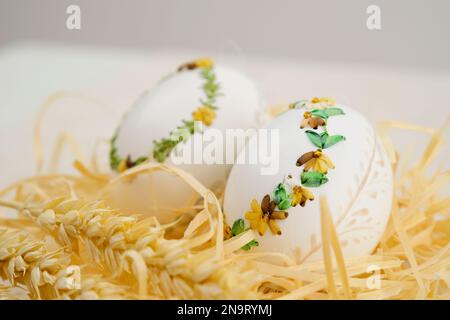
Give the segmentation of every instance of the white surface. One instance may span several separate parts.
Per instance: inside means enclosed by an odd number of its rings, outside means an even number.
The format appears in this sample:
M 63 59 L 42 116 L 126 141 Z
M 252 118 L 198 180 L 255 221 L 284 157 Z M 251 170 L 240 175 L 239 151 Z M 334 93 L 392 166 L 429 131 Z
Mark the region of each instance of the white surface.
M 391 169 L 385 153 L 378 147 L 377 139 L 372 127 L 362 115 L 347 107 L 342 107 L 346 115 L 332 116 L 327 121 L 327 129 L 330 135 L 342 134 L 346 139 L 322 151 L 334 162 L 335 168 L 329 170 L 327 176 L 329 181 L 319 187 L 307 187 L 314 195 L 314 201 L 307 201 L 304 207 L 298 206 L 289 208 L 287 220 L 278 220 L 282 235 L 273 235 L 269 229 L 264 236 L 258 236 L 259 246 L 257 250 L 268 252 L 282 252 L 302 260 L 306 258 L 313 260 L 321 257 L 321 232 L 319 199 L 324 195 L 327 199 L 345 257 L 361 256 L 371 253 L 384 231 L 391 209 L 393 186 Z M 280 164 L 278 172 L 272 175 L 261 174 L 262 164 L 234 164 L 226 187 L 224 201 L 224 211 L 230 226 L 236 219 L 244 218 L 245 212 L 250 211 L 250 201 L 255 198 L 259 203 L 266 194 L 272 195 L 277 185 L 283 182 L 294 185 L 300 185 L 300 175 L 303 169 L 296 166 L 297 159 L 303 154 L 318 149 L 309 140 L 304 129 L 298 128 L 305 109 L 288 111 L 275 118 L 268 127 L 269 130 L 279 130 L 279 143 Z M 243 151 L 247 157 L 251 150 L 258 150 L 258 139 L 255 135 Z M 289 174 L 293 178 L 285 180 Z
M 35 170 L 32 145 L 32 127 L 40 104 L 46 96 L 61 90 L 80 92 L 101 102 L 102 106 L 89 102 L 72 99 L 62 101 L 49 111 L 44 128 L 44 139 L 48 156 L 57 134 L 63 130 L 69 130 L 80 142 L 86 154 L 91 153 L 94 142 L 97 138 L 109 138 L 113 133 L 123 114 L 143 91 L 156 83 L 161 77 L 184 61 L 200 56 L 206 56 L 208 52 L 171 52 L 167 51 L 135 52 L 117 51 L 76 47 L 64 47 L 34 44 L 23 44 L 4 48 L 0 53 L 0 164 L 1 168 L 0 185 L 4 186 L 16 180 L 33 174 Z M 449 115 L 450 103 L 450 74 L 407 69 L 388 69 L 377 66 L 320 64 L 303 61 L 286 60 L 280 61 L 259 58 L 215 56 L 216 60 L 242 70 L 256 81 L 267 97 L 270 104 L 291 102 L 299 97 L 331 96 L 344 104 L 355 106 L 372 122 L 384 119 L 394 119 L 418 123 L 425 126 L 439 127 Z M 427 139 L 422 135 L 402 135 L 398 137 L 402 145 L 420 146 Z M 63 158 L 65 168 L 69 168 L 72 157 L 68 154 Z
M 32 39 L 42 41 L 55 41 L 72 44 L 91 44 L 99 46 L 142 48 L 148 49 L 161 47 L 188 48 L 200 50 L 231 51 L 236 48 L 252 56 L 257 55 L 308 59 L 322 61 L 373 63 L 395 66 L 400 65 L 416 67 L 444 68 L 450 72 L 450 41 L 444 39 L 450 39 L 450 0 L 349 0 L 341 1 L 319 0 L 244 0 L 211 1 L 205 0 L 135 0 L 131 1 L 115 0 L 0 0 L 0 45 L 20 39 Z M 81 8 L 81 30 L 69 30 L 66 26 L 66 7 L 75 4 Z M 381 30 L 369 30 L 366 25 L 369 15 L 366 11 L 372 4 L 381 8 Z

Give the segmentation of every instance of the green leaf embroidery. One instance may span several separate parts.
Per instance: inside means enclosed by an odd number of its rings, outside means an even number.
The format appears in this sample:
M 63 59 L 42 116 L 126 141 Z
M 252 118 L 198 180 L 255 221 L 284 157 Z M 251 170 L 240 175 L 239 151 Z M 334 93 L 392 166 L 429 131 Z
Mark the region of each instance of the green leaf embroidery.
M 297 101 L 291 104 L 290 108 L 293 109 L 300 109 L 308 105 L 309 101 L 307 100 L 299 100 L 301 101 Z
M 195 122 L 192 120 L 183 120 L 183 124 L 179 126 L 168 134 L 172 137 L 170 138 L 164 138 L 153 142 L 154 146 L 153 151 L 153 158 L 157 161 L 161 163 L 165 161 L 176 146 L 183 141 L 188 140 L 189 136 L 194 134 L 195 130 Z M 219 92 L 221 84 L 216 81 L 216 76 L 212 67 L 211 67 L 201 69 L 200 74 L 204 81 L 202 88 L 205 98 L 200 99 L 200 103 L 205 106 L 214 110 L 217 110 L 216 101 L 216 97 L 223 95 Z M 174 135 L 177 139 L 172 139 Z
M 311 113 L 313 116 L 322 118 L 326 120 L 329 116 L 328 115 L 324 110 L 315 109 L 311 111 Z
M 177 140 L 175 141 L 170 139 L 164 138 L 160 139 L 162 140 L 157 141 L 153 141 L 154 145 L 153 153 L 153 157 L 160 163 L 164 162 L 171 152 L 181 140 Z
M 324 110 L 328 117 L 333 116 L 339 115 L 343 115 L 345 114 L 341 108 L 336 107 L 332 107 Z
M 288 209 L 291 205 L 290 204 L 291 202 L 288 193 L 284 184 L 283 183 L 279 183 L 273 193 L 273 198 L 275 202 L 280 210 L 284 210 Z
M 288 196 L 288 198 L 283 200 L 278 204 L 278 208 L 281 210 L 286 210 L 290 208 L 291 206 L 291 200 Z
M 309 139 L 316 147 L 321 148 L 322 148 L 322 142 L 321 135 L 320 135 L 316 132 L 311 130 L 307 130 L 305 131 Z
M 111 169 L 116 170 L 118 166 L 122 160 L 118 153 L 116 142 L 118 135 L 118 129 L 114 134 L 110 141 L 110 151 L 109 155 L 110 159 L 110 165 Z
M 116 131 L 116 132 L 113 136 L 110 141 L 110 150 L 109 154 L 110 158 L 110 166 L 112 170 L 117 170 L 118 167 L 123 160 L 118 154 L 118 150 L 116 145 L 116 141 L 118 136 L 118 131 Z M 148 160 L 148 156 L 142 156 L 135 159 L 137 160 L 132 161 L 131 158 L 127 158 L 127 165 L 131 164 L 133 167 L 138 165 Z
M 144 156 L 140 156 L 142 157 L 138 157 L 134 162 L 134 166 L 135 166 L 139 165 L 148 160 L 148 157 Z
M 321 142 L 321 149 L 324 149 L 325 147 L 326 142 L 329 137 L 329 136 L 328 132 L 325 131 L 320 134 Z
M 231 229 L 231 233 L 233 237 L 238 235 L 242 233 L 246 230 L 245 227 L 245 221 L 242 219 L 237 219 L 233 224 L 232 228 Z M 246 251 L 247 251 L 251 249 L 252 247 L 257 246 L 259 245 L 258 241 L 254 240 L 252 240 L 240 248 Z
M 259 242 L 256 240 L 252 240 L 245 245 L 241 247 L 241 249 L 247 251 L 251 249 L 251 248 L 255 246 L 259 246 Z
M 345 137 L 341 135 L 334 135 L 330 136 L 327 132 L 323 132 L 319 134 L 314 131 L 310 130 L 306 130 L 306 133 L 309 139 L 315 146 L 319 148 L 324 149 L 328 148 L 341 141 L 345 140 Z
M 311 111 L 311 114 L 316 117 L 320 117 L 326 120 L 330 117 L 333 116 L 339 115 L 343 115 L 345 114 L 341 108 L 335 107 L 330 107 L 332 108 L 320 109 L 315 109 Z
M 323 145 L 323 148 L 328 148 L 341 141 L 345 140 L 345 137 L 341 135 L 334 135 L 332 136 L 327 136 Z
M 318 172 L 302 172 L 301 177 L 301 182 L 304 186 L 313 187 L 318 187 L 328 182 L 328 179 L 325 174 Z
M 243 219 L 237 219 L 233 224 L 232 229 L 231 227 L 231 232 L 232 236 L 235 236 L 240 234 L 245 231 L 245 223 Z

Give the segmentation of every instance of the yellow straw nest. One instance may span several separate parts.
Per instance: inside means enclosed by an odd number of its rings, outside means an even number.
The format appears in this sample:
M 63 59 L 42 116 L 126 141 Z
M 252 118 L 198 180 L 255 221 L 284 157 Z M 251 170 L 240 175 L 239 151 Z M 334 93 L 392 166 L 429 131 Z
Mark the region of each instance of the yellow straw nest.
M 441 168 L 429 173 L 430 165 L 438 156 L 443 143 L 443 129 L 436 130 L 395 122 L 380 123 L 380 135 L 386 146 L 395 172 L 395 193 L 391 217 L 384 235 L 373 254 L 344 260 L 326 199 L 320 198 L 323 261 L 299 264 L 293 259 L 282 254 L 254 253 L 239 249 L 254 238 L 254 233 L 250 230 L 228 240 L 224 240 L 224 221 L 220 198 L 182 170 L 161 164 L 145 163 L 114 177 L 106 172 L 101 172 L 94 163 L 89 167 L 78 160 L 73 163 L 79 175 L 42 174 L 22 180 L 0 191 L 0 298 L 2 299 L 450 299 L 450 196 L 444 192 L 450 180 L 450 170 Z M 155 218 L 123 214 L 116 209 L 106 206 L 103 198 L 120 183 L 156 171 L 161 171 L 174 175 L 183 180 L 198 193 L 199 199 L 189 219 L 180 219 L 168 225 L 161 225 Z M 430 141 L 418 162 L 408 166 L 406 160 L 396 152 L 387 132 L 393 127 L 432 135 Z M 39 168 L 43 163 L 38 121 L 36 141 Z M 58 150 L 64 142 L 75 143 L 61 137 Z M 1 214 L 13 210 L 15 217 Z M 46 108 L 55 98 L 46 101 Z

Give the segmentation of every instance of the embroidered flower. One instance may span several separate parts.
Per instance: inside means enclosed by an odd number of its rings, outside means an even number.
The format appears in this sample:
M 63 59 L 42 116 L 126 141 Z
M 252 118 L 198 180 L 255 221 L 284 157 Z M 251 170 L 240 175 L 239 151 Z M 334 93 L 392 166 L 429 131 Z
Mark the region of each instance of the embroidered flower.
M 312 129 L 316 129 L 320 126 L 324 126 L 326 125 L 326 121 L 322 118 L 313 116 L 311 112 L 309 111 L 305 111 L 303 117 L 304 117 L 302 121 L 301 120 L 300 128 L 302 129 L 308 126 L 312 128 Z
M 289 209 L 290 206 L 291 208 L 291 200 L 285 185 L 283 184 L 285 183 L 279 183 L 275 189 L 273 193 L 273 199 L 274 201 L 277 205 L 279 210 L 285 210 Z
M 116 171 L 117 169 L 117 172 L 121 173 L 127 170 L 128 168 L 126 159 L 122 159 L 118 165 Z
M 331 98 L 327 97 L 320 98 L 316 97 L 315 97 L 310 100 L 300 100 L 290 104 L 289 107 L 291 109 L 299 109 L 314 110 L 312 109 L 321 110 L 330 107 L 335 106 L 336 104 L 335 100 Z
M 256 230 L 258 229 L 260 220 L 261 220 L 263 215 L 262 210 L 256 199 L 253 199 L 251 202 L 250 207 L 251 205 L 251 211 L 246 212 L 245 217 L 248 221 L 249 219 L 250 227 L 251 229 Z
M 294 186 L 292 190 L 292 203 L 291 201 L 292 206 L 295 206 L 299 204 L 303 207 L 305 206 L 307 200 L 311 201 L 314 200 L 314 196 L 312 192 L 308 189 L 304 188 L 300 186 Z
M 309 171 L 309 170 L 327 174 L 329 168 L 334 169 L 334 165 L 330 158 L 326 155 L 325 155 L 321 149 L 305 153 L 298 159 L 296 165 L 299 166 L 305 165 L 304 171 Z
M 148 160 L 148 157 L 143 156 L 138 158 L 134 161 L 132 160 L 130 155 L 128 155 L 127 158 L 121 160 L 117 167 L 117 172 L 121 173 L 142 163 Z
M 329 97 L 323 97 L 321 98 L 315 97 L 311 99 L 311 107 L 315 109 L 322 109 L 333 106 L 336 104 L 335 100 Z
M 199 68 L 208 68 L 212 67 L 214 63 L 212 59 L 210 58 L 201 58 L 194 61 L 194 62 L 198 69 Z
M 251 201 L 251 211 L 249 211 L 245 214 L 245 218 L 250 221 L 250 228 L 257 231 L 262 236 L 264 235 L 268 226 L 272 233 L 276 235 L 281 235 L 281 231 L 276 220 L 283 220 L 288 217 L 288 213 L 283 211 L 274 211 L 276 207 L 276 203 L 270 200 L 270 195 L 265 195 L 260 206 L 255 198 Z
M 205 106 L 201 106 L 196 109 L 192 114 L 193 118 L 193 120 L 203 122 L 206 126 L 210 126 L 214 120 L 216 116 L 216 114 L 214 110 L 210 108 Z
M 224 222 L 223 226 L 224 240 L 227 240 L 231 238 L 232 237 L 231 226 Z
M 211 68 L 214 64 L 213 60 L 210 58 L 201 58 L 196 60 L 182 64 L 178 69 L 178 72 L 185 70 L 191 70 L 199 68 Z

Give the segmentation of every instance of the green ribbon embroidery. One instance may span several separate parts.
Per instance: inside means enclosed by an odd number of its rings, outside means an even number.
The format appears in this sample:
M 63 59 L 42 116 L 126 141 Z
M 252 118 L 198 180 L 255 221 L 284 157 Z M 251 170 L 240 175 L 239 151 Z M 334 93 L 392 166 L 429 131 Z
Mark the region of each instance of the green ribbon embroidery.
M 167 159 L 174 148 L 180 143 L 186 140 L 196 132 L 195 119 L 181 121 L 183 123 L 169 133 L 169 138 L 161 138 L 163 139 L 153 141 L 153 150 L 152 154 L 154 159 L 161 163 Z M 212 63 L 205 66 L 202 64 L 196 67 L 194 62 L 186 64 L 178 71 L 189 70 L 199 68 L 201 77 L 204 81 L 202 87 L 204 97 L 199 100 L 203 107 L 209 109 L 209 111 L 215 118 L 215 112 L 218 108 L 216 104 L 217 102 L 217 97 L 221 95 L 220 91 L 220 83 L 219 85 Z M 121 164 L 125 162 L 124 168 L 127 169 L 135 166 L 149 159 L 147 156 L 143 156 L 134 161 L 132 161 L 129 157 L 125 160 L 119 156 L 116 143 L 119 130 L 118 129 L 110 141 L 110 168 L 116 171 L 120 171 Z
M 303 100 L 290 104 L 290 109 L 302 109 L 314 106 L 315 101 L 327 103 L 328 107 L 322 108 L 312 108 L 304 113 L 301 127 L 308 125 L 315 130 L 304 130 L 310 142 L 319 150 L 305 153 L 298 161 L 296 165 L 308 165 L 308 169 L 319 168 L 320 171 L 309 171 L 303 170 L 300 176 L 300 182 L 302 186 L 297 185 L 293 186 L 289 185 L 284 182 L 278 184 L 274 190 L 272 195 L 272 199 L 280 211 L 284 211 L 288 209 L 292 206 L 301 203 L 303 207 L 308 199 L 310 201 L 314 199 L 313 193 L 303 187 L 311 187 L 316 188 L 328 182 L 329 178 L 327 177 L 328 167 L 335 168 L 330 159 L 322 153 L 322 150 L 333 146 L 346 139 L 343 135 L 330 135 L 326 126 L 330 117 L 337 116 L 345 114 L 342 109 L 334 105 L 334 101 L 330 103 L 331 99 L 325 98 L 319 99 L 315 97 L 312 101 Z M 230 235 L 234 236 L 245 230 L 245 224 L 243 219 L 239 219 L 234 222 Z M 245 247 L 249 250 L 255 243 L 249 242 Z M 320 132 L 315 131 L 322 125 L 324 131 Z M 309 161 L 322 161 L 319 163 L 309 163 Z M 322 119 L 319 125 L 316 118 Z M 314 120 L 314 123 L 309 122 L 310 119 Z M 290 174 L 288 178 L 293 178 Z M 267 194 L 265 198 L 270 197 Z M 323 165 L 327 165 L 324 169 Z M 262 210 L 264 215 L 264 207 Z

